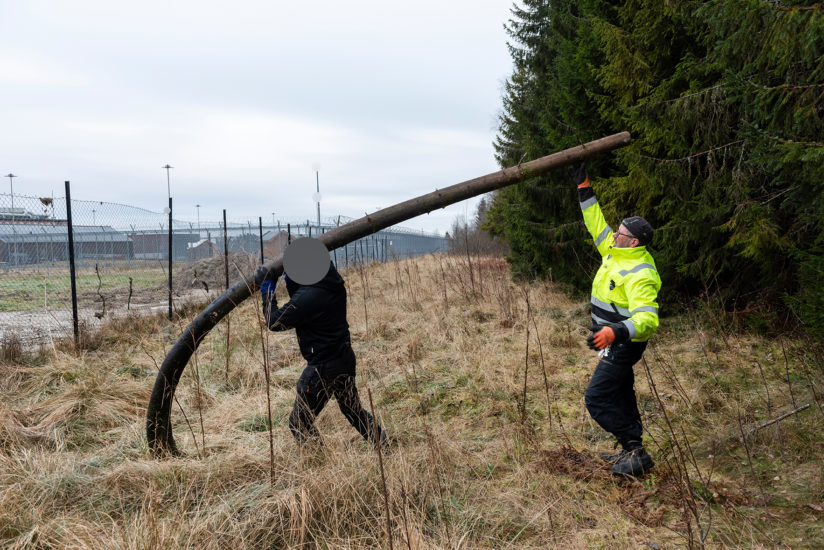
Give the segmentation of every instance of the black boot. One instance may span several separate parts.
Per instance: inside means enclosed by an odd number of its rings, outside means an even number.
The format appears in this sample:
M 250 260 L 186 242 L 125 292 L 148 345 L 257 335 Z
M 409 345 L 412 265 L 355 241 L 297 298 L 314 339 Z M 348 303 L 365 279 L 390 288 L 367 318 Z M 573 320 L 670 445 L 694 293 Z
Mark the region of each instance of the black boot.
M 616 464 L 627 452 L 626 448 L 622 448 L 620 451 L 613 454 L 611 454 L 604 452 L 597 452 L 598 456 L 608 463 Z M 613 450 L 617 448 L 620 443 L 616 441 L 613 446 Z
M 654 463 L 651 457 L 642 446 L 630 451 L 625 451 L 623 456 L 615 463 L 611 469 L 613 474 L 627 476 L 640 476 L 654 467 Z
M 620 461 L 628 451 L 621 449 L 620 451 L 614 454 L 610 454 L 605 452 L 599 452 L 598 456 L 607 462 L 614 464 Z

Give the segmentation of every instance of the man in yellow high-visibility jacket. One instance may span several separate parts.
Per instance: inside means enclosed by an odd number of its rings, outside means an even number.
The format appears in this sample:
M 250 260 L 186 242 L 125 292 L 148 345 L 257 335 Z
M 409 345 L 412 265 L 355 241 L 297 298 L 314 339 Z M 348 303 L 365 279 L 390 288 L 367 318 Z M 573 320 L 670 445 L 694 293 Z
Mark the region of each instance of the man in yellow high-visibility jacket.
M 573 171 L 585 224 L 602 258 L 602 263 L 594 278 L 591 294 L 592 335 L 587 340 L 589 347 L 599 352 L 600 360 L 586 390 L 585 404 L 592 418 L 603 428 L 615 436 L 622 449 L 616 454 L 598 453 L 606 460 L 613 463 L 612 472 L 619 475 L 641 475 L 655 465 L 641 443 L 642 426 L 634 389 L 633 365 L 641 359 L 648 340 L 659 326 L 657 296 L 661 283 L 654 261 L 646 247 L 652 239 L 653 229 L 647 221 L 637 216 L 624 219 L 615 232 L 606 222 L 588 178 L 585 165 L 581 164 Z

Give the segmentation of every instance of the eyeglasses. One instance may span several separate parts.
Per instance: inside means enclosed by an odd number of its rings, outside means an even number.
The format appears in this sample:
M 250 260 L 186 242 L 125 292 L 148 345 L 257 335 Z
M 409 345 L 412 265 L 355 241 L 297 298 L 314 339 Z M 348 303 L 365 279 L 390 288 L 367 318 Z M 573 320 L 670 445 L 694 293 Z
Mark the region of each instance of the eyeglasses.
M 634 239 L 636 238 L 634 235 L 626 233 L 623 233 L 619 231 L 614 232 L 618 235 L 624 236 L 630 238 L 630 239 Z

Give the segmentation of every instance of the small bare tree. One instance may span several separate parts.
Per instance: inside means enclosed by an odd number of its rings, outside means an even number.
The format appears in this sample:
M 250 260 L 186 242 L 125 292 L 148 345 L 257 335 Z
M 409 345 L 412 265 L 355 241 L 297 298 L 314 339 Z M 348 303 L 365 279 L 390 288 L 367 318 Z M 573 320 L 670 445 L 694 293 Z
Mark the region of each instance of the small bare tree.
M 450 253 L 463 255 L 470 254 L 485 256 L 503 256 L 509 254 L 509 246 L 499 237 L 494 237 L 487 231 L 483 227 L 487 219 L 488 211 L 492 199 L 486 196 L 481 199 L 478 205 L 474 216 L 470 223 L 463 215 L 457 216 L 446 236 L 449 243 Z

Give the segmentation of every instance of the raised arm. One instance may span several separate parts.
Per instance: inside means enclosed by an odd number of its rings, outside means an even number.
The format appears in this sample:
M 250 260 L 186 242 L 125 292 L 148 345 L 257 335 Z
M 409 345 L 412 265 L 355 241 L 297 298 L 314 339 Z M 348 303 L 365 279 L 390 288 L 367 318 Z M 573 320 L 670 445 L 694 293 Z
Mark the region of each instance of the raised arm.
M 573 178 L 578 188 L 579 201 L 585 224 L 601 256 L 605 256 L 613 243 L 613 230 L 607 223 L 604 217 L 594 192 L 589 181 L 585 163 L 581 163 L 574 168 Z

